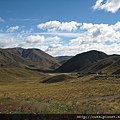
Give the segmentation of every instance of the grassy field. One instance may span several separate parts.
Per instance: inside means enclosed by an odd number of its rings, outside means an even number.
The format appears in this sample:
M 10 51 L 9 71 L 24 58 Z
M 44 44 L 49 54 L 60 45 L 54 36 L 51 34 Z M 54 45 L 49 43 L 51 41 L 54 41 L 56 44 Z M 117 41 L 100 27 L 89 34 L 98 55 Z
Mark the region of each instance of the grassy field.
M 82 77 L 78 77 L 74 74 L 72 79 L 68 79 L 61 82 L 51 83 L 41 83 L 41 80 L 44 79 L 48 78 L 53 75 L 43 74 L 41 74 L 38 76 L 29 77 L 33 79 L 29 79 L 19 80 L 19 82 L 13 81 L 3 82 L 2 80 L 0 83 L 0 113 L 46 113 L 44 114 L 52 113 L 56 113 L 60 114 L 65 113 L 73 113 L 92 114 L 109 113 L 114 114 L 112 113 L 120 114 L 120 78 L 110 77 L 109 77 L 105 79 L 101 77 L 95 77 L 91 75 L 84 76 Z

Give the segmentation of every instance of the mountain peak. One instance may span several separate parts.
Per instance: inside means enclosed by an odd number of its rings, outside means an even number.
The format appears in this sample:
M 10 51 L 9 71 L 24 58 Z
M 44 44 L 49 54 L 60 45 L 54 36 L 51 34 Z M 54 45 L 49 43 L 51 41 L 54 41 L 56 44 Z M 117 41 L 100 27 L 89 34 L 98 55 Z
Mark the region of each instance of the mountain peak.
M 78 71 L 79 69 L 79 71 L 84 69 L 88 67 L 92 64 L 99 61 L 100 60 L 105 58 L 109 56 L 103 52 L 94 50 L 92 50 L 90 51 L 78 54 L 69 60 L 61 66 L 55 71 L 60 72 L 69 72 Z
M 1 49 L 2 53 L 1 51 L 0 58 L 1 64 L 3 64 L 5 68 L 6 67 L 11 67 L 11 64 L 13 68 L 15 66 L 20 67 L 20 66 L 24 67 L 27 66 L 25 67 L 33 66 L 38 69 L 38 68 L 41 69 L 51 69 L 51 67 L 55 64 L 59 64 L 59 62 L 53 57 L 49 55 L 41 50 L 35 48 L 25 49 L 18 47 L 17 48 L 13 48 Z

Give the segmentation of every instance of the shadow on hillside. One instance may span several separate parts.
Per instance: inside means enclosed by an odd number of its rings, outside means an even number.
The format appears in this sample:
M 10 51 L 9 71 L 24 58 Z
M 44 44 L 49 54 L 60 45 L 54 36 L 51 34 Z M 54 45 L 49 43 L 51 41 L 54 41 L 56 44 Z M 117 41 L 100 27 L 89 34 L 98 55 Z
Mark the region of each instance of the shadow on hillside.
M 34 71 L 46 73 L 53 73 L 53 70 L 44 70 L 36 68 L 30 68 L 26 67 L 25 69 Z
M 70 80 L 74 78 L 74 77 L 68 75 L 62 74 L 63 75 L 59 75 L 53 76 L 42 81 L 42 83 L 52 83 L 61 82 L 66 80 Z

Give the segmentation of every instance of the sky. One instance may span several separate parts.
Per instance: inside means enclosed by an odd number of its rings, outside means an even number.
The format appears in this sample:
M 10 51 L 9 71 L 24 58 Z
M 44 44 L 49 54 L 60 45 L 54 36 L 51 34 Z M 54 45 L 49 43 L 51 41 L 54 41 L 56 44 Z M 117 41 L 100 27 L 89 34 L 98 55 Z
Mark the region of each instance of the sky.
M 12 48 L 16 47 L 29 48 L 36 48 L 40 49 L 49 54 L 53 56 L 62 56 L 67 55 L 69 56 L 74 55 L 91 50 L 95 50 L 102 51 L 108 54 L 120 54 L 120 0 L 0 0 L 0 48 Z

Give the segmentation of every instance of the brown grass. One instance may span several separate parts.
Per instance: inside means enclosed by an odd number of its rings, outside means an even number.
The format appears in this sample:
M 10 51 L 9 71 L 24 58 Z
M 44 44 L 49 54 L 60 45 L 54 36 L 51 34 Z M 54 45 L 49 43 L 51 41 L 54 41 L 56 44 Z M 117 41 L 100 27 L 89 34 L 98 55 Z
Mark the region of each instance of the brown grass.
M 47 110 L 48 113 L 81 113 L 85 112 L 90 113 L 120 113 L 120 108 L 117 106 L 120 106 L 120 84 L 116 82 L 120 80 L 120 79 L 115 80 L 110 79 L 104 80 L 93 80 L 87 81 L 92 77 L 90 76 L 84 76 L 86 77 L 77 78 L 73 78 L 73 79 L 69 81 L 65 81 L 54 83 L 48 84 L 40 83 L 37 79 L 37 81 L 17 82 L 6 83 L 2 82 L 0 84 L 0 98 L 4 98 L 5 99 L 0 99 L 0 106 L 4 105 L 4 106 L 8 106 L 8 103 L 12 105 L 13 106 L 14 110 L 19 108 L 19 106 L 24 106 L 25 111 L 27 112 L 29 106 L 31 106 L 33 112 L 35 109 L 39 111 L 45 109 L 43 110 Z M 118 95 L 117 98 L 113 96 Z M 6 107 L 5 109 L 9 109 L 10 108 Z M 13 105 L 15 102 L 14 107 Z M 6 99 L 9 98 L 11 99 Z

